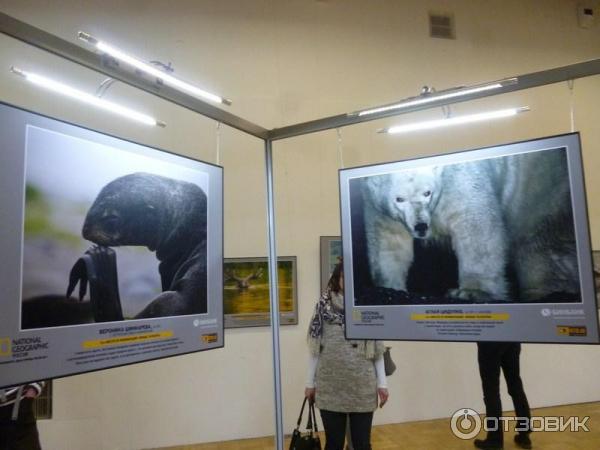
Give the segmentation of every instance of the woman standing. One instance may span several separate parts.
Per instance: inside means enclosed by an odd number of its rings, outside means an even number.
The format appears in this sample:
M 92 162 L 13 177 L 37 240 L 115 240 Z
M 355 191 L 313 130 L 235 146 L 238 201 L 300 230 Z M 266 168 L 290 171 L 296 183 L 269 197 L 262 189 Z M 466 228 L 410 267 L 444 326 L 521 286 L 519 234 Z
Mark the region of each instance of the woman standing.
M 305 392 L 306 397 L 315 402 L 320 411 L 325 430 L 326 440 L 325 450 L 343 450 L 346 422 L 349 418 L 352 443 L 355 450 L 371 450 L 370 438 L 373 414 L 379 402 L 379 407 L 383 407 L 389 397 L 384 370 L 383 353 L 384 347 L 382 342 L 370 340 L 346 340 L 344 334 L 343 275 L 341 262 L 335 268 L 328 284 L 327 290 L 323 293 L 316 306 L 309 330 L 308 337 L 310 353 L 308 374 Z

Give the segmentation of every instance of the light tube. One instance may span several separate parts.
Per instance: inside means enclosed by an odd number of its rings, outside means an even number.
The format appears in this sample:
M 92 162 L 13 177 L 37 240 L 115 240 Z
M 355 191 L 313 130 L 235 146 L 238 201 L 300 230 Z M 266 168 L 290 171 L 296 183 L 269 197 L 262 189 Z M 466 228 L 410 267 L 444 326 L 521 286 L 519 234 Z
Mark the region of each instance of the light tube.
M 355 113 L 351 113 L 350 115 L 364 116 L 394 110 L 400 110 L 414 106 L 431 103 L 436 101 L 455 98 L 481 92 L 498 89 L 508 85 L 516 84 L 519 81 L 515 78 L 512 78 L 487 84 L 457 89 L 453 89 L 425 95 L 418 97 L 413 97 L 395 104 L 380 107 L 362 111 Z
M 378 131 L 381 133 L 395 134 L 444 127 L 477 122 L 501 118 L 510 117 L 530 110 L 530 107 L 519 107 L 492 111 L 443 119 L 419 122 L 396 126 L 394 126 L 380 130 Z
M 165 123 L 157 120 L 152 117 L 115 103 L 106 100 L 85 92 L 79 90 L 67 85 L 37 74 L 21 70 L 15 67 L 11 67 L 11 71 L 16 74 L 21 76 L 33 84 L 68 97 L 94 106 L 144 124 L 148 125 L 166 127 Z
M 127 54 L 116 48 L 104 42 L 100 41 L 88 34 L 80 31 L 78 37 L 88 43 L 95 46 L 98 50 L 107 54 L 135 68 L 161 80 L 166 84 L 197 97 L 205 99 L 210 101 L 227 105 L 231 105 L 231 101 L 217 95 L 210 93 L 181 80 L 170 75 L 145 62 Z

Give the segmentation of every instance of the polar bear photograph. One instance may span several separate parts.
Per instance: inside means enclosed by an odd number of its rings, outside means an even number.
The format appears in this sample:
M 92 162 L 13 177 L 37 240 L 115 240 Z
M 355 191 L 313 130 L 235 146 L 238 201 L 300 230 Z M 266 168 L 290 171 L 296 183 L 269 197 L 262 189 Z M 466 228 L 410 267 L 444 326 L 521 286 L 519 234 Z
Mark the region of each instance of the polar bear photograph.
M 361 272 L 354 280 L 356 304 L 543 302 L 571 302 L 580 301 L 576 246 L 566 148 L 553 149 L 444 165 L 427 166 L 351 179 L 350 184 L 353 259 L 354 273 Z

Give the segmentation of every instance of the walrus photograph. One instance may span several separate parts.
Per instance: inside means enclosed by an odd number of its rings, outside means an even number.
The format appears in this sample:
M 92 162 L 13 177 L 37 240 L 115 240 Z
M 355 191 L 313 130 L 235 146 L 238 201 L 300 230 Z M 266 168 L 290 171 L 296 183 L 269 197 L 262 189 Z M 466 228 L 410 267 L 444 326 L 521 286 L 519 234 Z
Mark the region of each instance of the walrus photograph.
M 404 169 L 380 165 L 370 175 L 350 178 L 348 184 L 350 204 L 354 297 L 355 305 L 403 305 L 509 303 L 577 303 L 582 301 L 572 198 L 566 148 L 552 148 L 543 150 L 448 164 L 433 164 Z
M 164 317 L 207 313 L 207 201 L 208 175 L 202 171 L 46 130 L 31 129 L 28 136 L 26 154 L 21 329 L 56 327 L 87 323 Z

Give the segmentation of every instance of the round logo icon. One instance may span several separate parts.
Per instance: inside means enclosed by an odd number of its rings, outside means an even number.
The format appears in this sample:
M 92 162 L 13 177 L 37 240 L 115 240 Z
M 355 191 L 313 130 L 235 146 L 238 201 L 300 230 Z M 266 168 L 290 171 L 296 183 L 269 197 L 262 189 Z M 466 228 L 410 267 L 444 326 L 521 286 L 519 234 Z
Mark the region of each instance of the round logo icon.
M 542 316 L 547 317 L 549 317 L 551 314 L 551 310 L 548 308 L 543 308 L 541 311 Z
M 193 322 L 194 327 L 198 327 L 200 325 L 200 321 L 197 319 L 196 318 Z
M 451 430 L 455 436 L 461 439 L 466 440 L 474 438 L 481 431 L 482 422 L 479 415 L 475 410 L 468 408 L 464 408 L 456 411 L 451 418 Z

